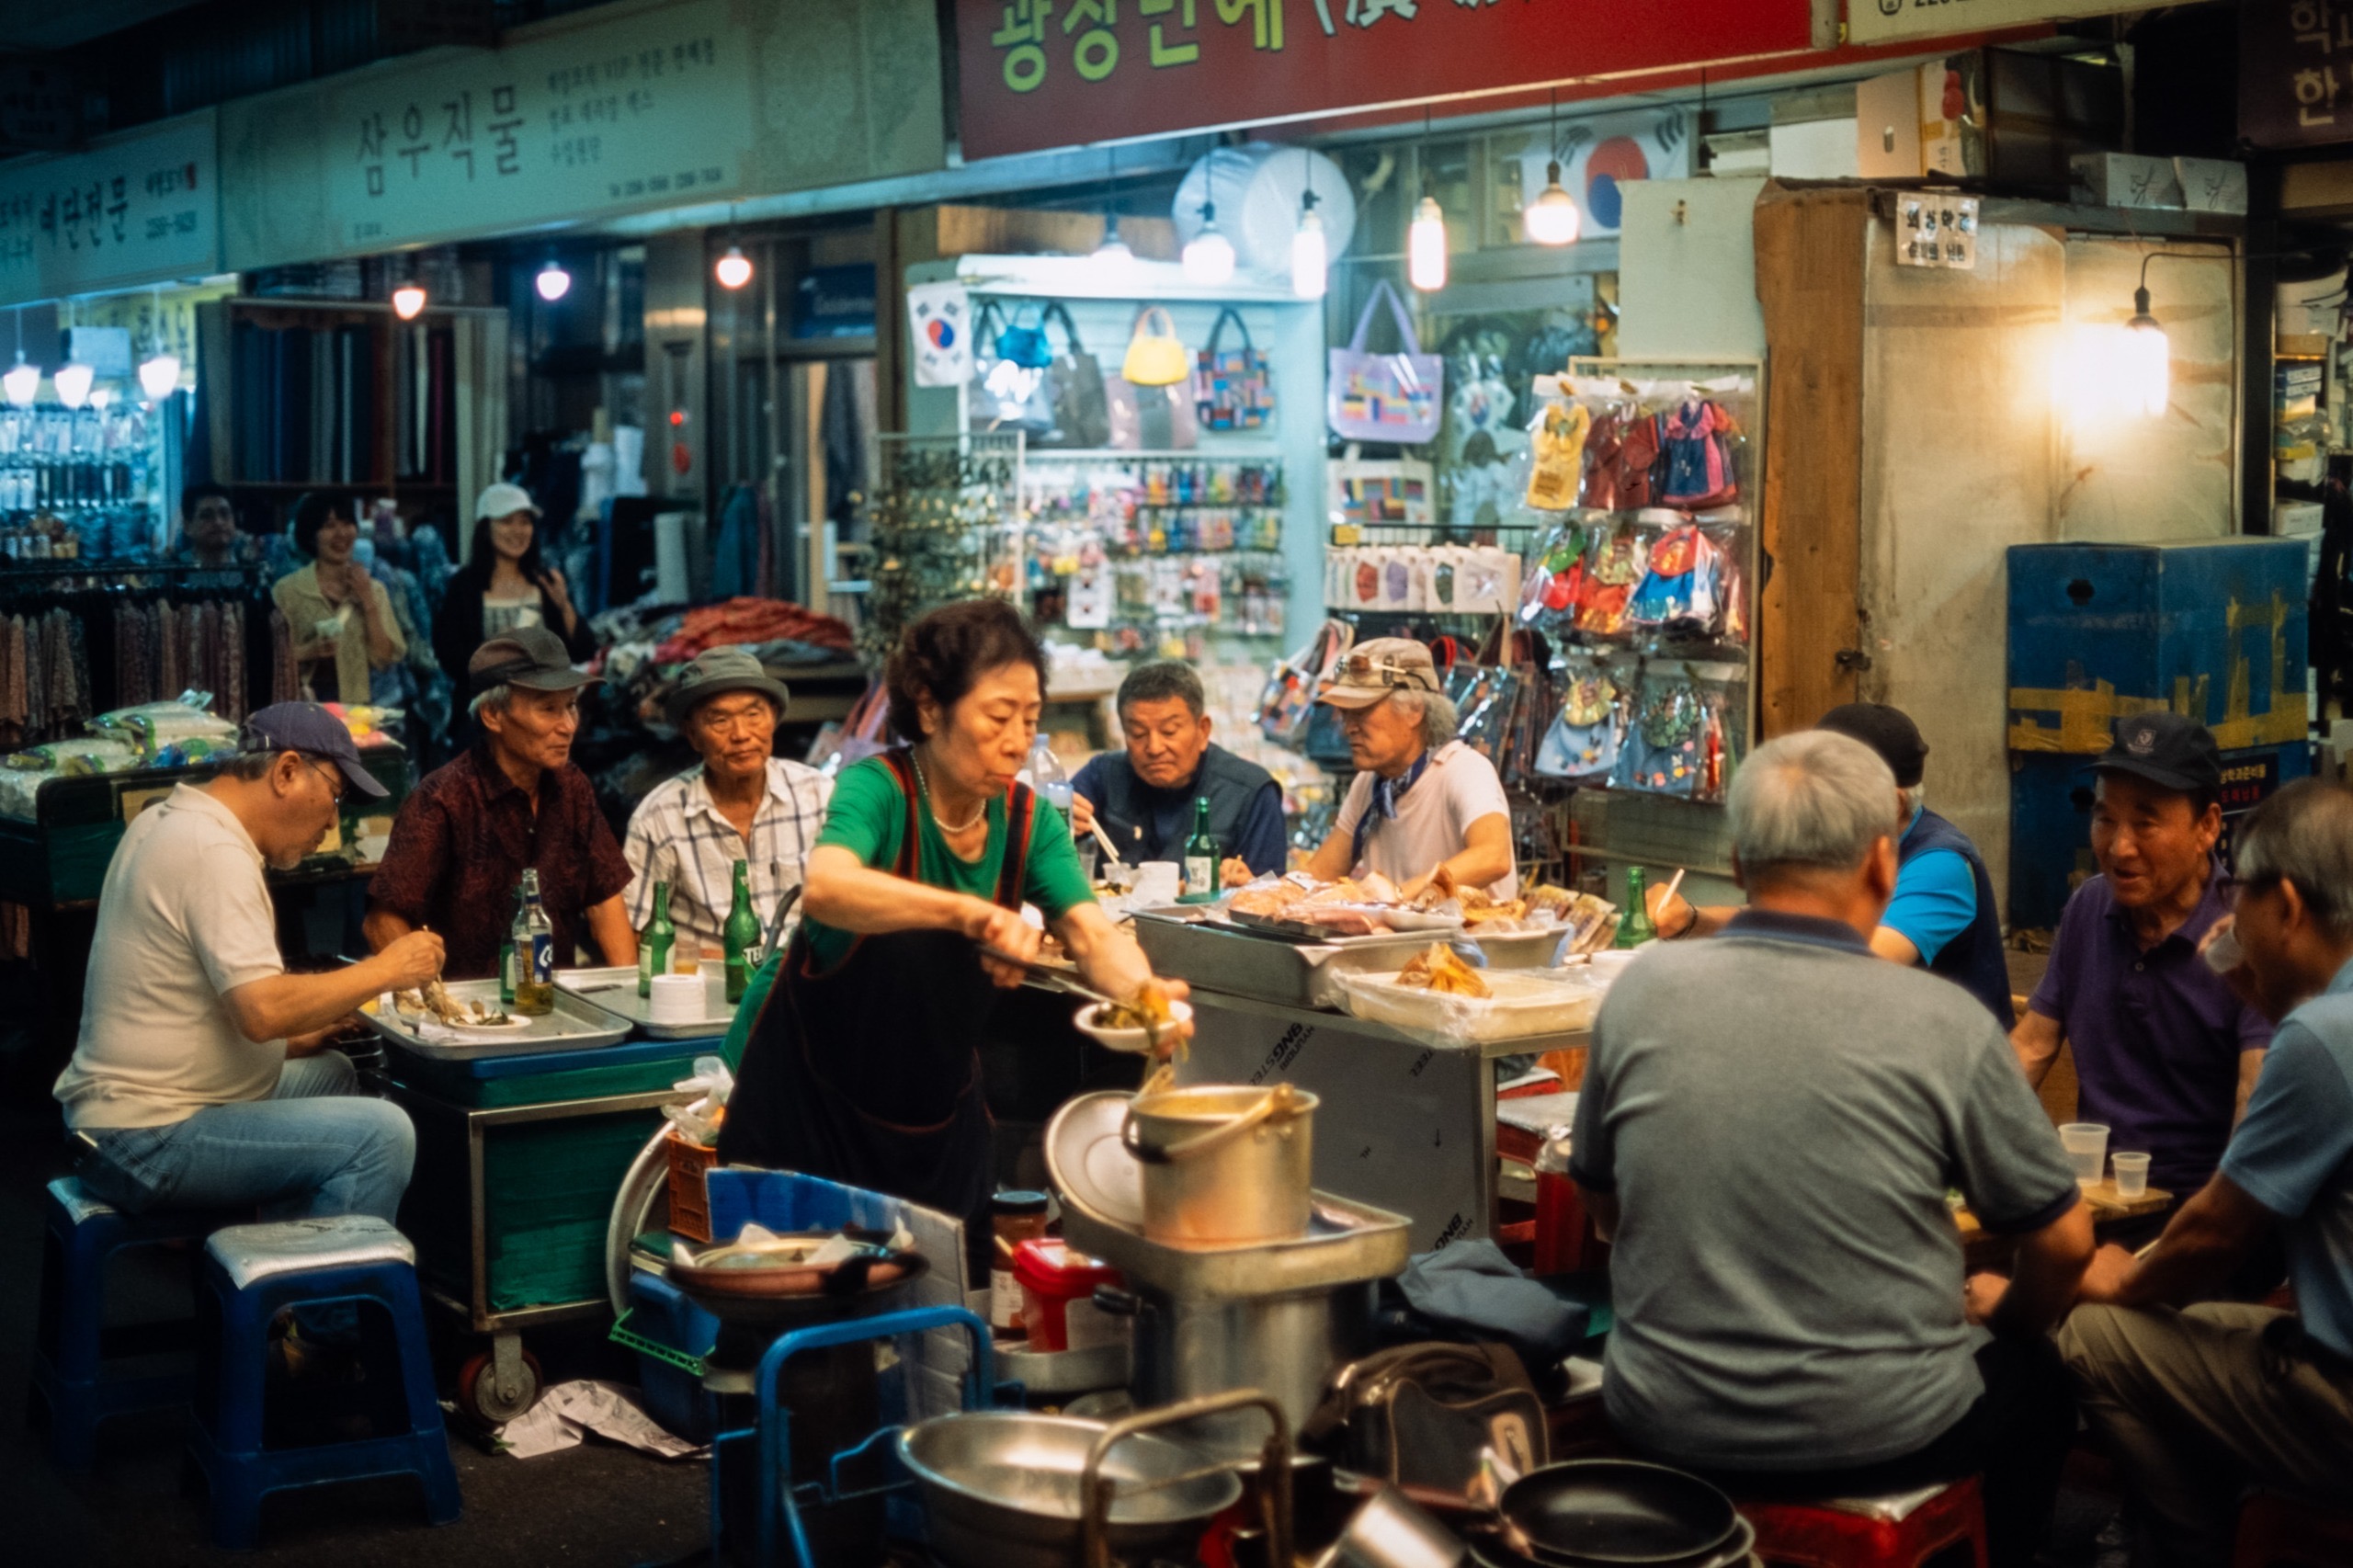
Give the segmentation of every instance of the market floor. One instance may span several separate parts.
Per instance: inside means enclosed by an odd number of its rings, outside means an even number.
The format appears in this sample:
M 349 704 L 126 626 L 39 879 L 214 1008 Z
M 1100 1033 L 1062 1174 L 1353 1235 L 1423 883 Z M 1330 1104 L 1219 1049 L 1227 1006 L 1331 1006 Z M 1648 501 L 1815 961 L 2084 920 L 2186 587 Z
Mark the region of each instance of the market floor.
M 212 1549 L 201 1483 L 183 1484 L 179 1431 L 172 1417 L 122 1417 L 101 1427 L 97 1464 L 87 1474 L 65 1475 L 49 1462 L 43 1421 L 25 1419 L 28 1358 L 34 1334 L 41 1251 L 40 1190 L 68 1165 L 54 1111 L 12 1093 L 0 1105 L 0 1517 L 7 1521 L 4 1559 L 15 1568 L 170 1568 L 179 1564 L 313 1565 L 331 1562 L 337 1568 L 398 1568 L 402 1565 L 613 1568 L 673 1560 L 707 1540 L 707 1467 L 701 1460 L 662 1460 L 591 1438 L 579 1448 L 526 1461 L 489 1453 L 461 1436 L 451 1439 L 465 1509 L 460 1521 L 440 1529 L 426 1527 L 415 1483 L 404 1480 L 363 1483 L 278 1495 L 265 1505 L 261 1549 L 235 1554 Z M 592 1325 L 569 1335 L 545 1330 L 529 1340 L 551 1381 L 584 1376 L 630 1378 L 631 1366 Z M 160 1298 L 175 1278 L 168 1264 L 153 1282 Z

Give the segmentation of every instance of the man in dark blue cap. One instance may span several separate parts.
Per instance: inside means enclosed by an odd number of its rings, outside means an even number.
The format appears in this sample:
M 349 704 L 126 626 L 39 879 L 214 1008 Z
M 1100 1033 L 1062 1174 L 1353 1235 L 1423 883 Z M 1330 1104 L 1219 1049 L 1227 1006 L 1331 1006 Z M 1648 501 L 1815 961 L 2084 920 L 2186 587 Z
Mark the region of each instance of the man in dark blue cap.
M 2071 1043 L 2080 1089 L 2079 1119 L 2109 1126 L 2109 1149 L 2151 1154 L 2150 1183 L 2181 1196 L 2196 1192 L 2211 1177 L 2256 1081 L 2274 1026 L 2237 996 L 2198 952 L 2206 933 L 2229 912 L 2224 873 L 2216 851 L 2222 832 L 2220 751 L 2211 734 L 2197 722 L 2168 710 L 2120 719 L 2111 745 L 2093 765 L 2097 783 L 2089 841 L 2100 870 L 2072 895 L 2058 927 L 2047 971 L 2011 1037 L 2021 1065 L 2038 1087 L 2063 1041 Z
M 94 1194 L 125 1210 L 261 1208 L 268 1219 L 364 1213 L 392 1221 L 411 1171 L 415 1135 L 404 1111 L 357 1094 L 350 1061 L 323 1043 L 369 997 L 430 981 L 442 966 L 441 939 L 416 933 L 363 962 L 317 975 L 285 972 L 265 869 L 291 868 L 324 839 L 348 790 L 382 797 L 344 724 L 315 703 L 266 707 L 244 722 L 238 756 L 206 784 L 183 784 L 129 825 L 102 884 L 77 1049 L 53 1090 L 82 1148 L 78 1172 Z

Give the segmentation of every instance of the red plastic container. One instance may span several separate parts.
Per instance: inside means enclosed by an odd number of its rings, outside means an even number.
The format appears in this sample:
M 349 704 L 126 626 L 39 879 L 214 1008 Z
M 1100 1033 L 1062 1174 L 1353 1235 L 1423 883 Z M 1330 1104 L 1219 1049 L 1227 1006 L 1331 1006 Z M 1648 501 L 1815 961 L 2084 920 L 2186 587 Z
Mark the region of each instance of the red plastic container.
M 1097 1285 L 1120 1285 L 1124 1278 L 1117 1269 L 1069 1248 L 1059 1237 L 1023 1241 L 1016 1249 L 1013 1271 L 1024 1295 L 1023 1318 L 1031 1351 L 1058 1351 L 1090 1348 L 1119 1336 L 1120 1324 L 1095 1307 L 1091 1300 Z

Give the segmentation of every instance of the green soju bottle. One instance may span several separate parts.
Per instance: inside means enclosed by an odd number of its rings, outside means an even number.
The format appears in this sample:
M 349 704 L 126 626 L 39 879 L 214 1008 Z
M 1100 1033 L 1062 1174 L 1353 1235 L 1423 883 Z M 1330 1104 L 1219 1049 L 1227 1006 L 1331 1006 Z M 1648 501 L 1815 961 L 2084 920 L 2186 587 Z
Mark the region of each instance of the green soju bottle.
M 1204 797 L 1197 799 L 1194 830 L 1184 845 L 1182 855 L 1185 887 L 1178 902 L 1189 903 L 1211 903 L 1218 897 L 1221 852 L 1210 826 L 1210 801 Z
M 752 951 L 760 944 L 762 932 L 748 886 L 748 868 L 745 859 L 733 861 L 732 905 L 723 927 L 726 1002 L 732 1005 L 741 1001 L 749 984 Z
M 671 973 L 671 961 L 677 933 L 669 913 L 670 883 L 657 881 L 654 887 L 653 915 L 640 935 L 638 992 L 642 998 L 650 998 L 652 978 Z
M 1614 944 L 1618 949 L 1631 949 L 1653 940 L 1657 935 L 1645 905 L 1645 875 L 1641 866 L 1629 867 L 1626 876 L 1626 897 L 1625 909 Z
M 515 987 L 516 971 L 512 917 L 509 931 L 501 947 L 499 958 L 500 1002 L 503 1007 L 511 1008 L 515 1002 Z M 519 916 L 523 906 L 521 887 L 519 881 L 514 902 L 515 915 Z

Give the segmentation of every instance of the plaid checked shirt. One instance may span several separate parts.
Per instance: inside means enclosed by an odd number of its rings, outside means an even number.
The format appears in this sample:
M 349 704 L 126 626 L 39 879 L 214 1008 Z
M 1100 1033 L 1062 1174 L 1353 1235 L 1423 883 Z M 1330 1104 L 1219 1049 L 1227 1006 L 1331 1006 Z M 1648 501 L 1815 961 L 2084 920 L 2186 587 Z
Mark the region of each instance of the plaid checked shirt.
M 807 859 L 823 824 L 833 783 L 808 766 L 772 757 L 767 762 L 767 787 L 754 821 L 748 844 L 718 810 L 705 784 L 700 765 L 658 786 L 641 802 L 630 820 L 623 851 L 632 876 L 626 899 L 631 928 L 642 932 L 653 915 L 654 883 L 664 880 L 671 884 L 670 914 L 682 939 L 690 938 L 712 951 L 720 950 L 732 898 L 732 863 L 745 859 L 755 914 L 765 929 L 781 894 L 802 884 Z

